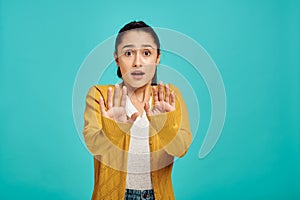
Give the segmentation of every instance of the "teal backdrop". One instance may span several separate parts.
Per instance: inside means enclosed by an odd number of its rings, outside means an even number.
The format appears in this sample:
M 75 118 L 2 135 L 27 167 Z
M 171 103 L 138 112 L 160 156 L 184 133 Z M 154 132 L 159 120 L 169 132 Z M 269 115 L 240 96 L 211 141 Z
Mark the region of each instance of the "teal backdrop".
M 93 188 L 93 158 L 82 143 L 74 123 L 72 109 L 72 94 L 77 72 L 85 58 L 98 44 L 116 33 L 123 25 L 132 20 L 143 20 L 153 26 L 172 29 L 188 35 L 204 47 L 216 64 L 222 76 L 227 96 L 227 107 L 226 120 L 220 139 L 211 153 L 203 159 L 198 159 L 198 153 L 208 126 L 210 114 L 210 104 L 209 95 L 201 78 L 192 76 L 188 77 L 195 87 L 201 87 L 204 94 L 197 94 L 201 104 L 201 118 L 199 128 L 188 153 L 184 158 L 176 160 L 173 171 L 173 182 L 176 198 L 180 200 L 199 199 L 300 199 L 300 128 L 299 124 L 300 112 L 300 77 L 300 2 L 296 0 L 259 1 L 233 0 L 189 1 L 134 1 L 73 1 L 69 0 L 35 1 L 0 0 L 0 88 L 1 94 L 0 117 L 0 199 L 7 200 L 23 199 L 80 200 L 90 199 Z M 175 58 L 166 62 L 170 66 L 177 63 Z M 189 105 L 190 113 L 194 112 L 193 105 Z M 193 68 L 185 67 L 185 73 Z

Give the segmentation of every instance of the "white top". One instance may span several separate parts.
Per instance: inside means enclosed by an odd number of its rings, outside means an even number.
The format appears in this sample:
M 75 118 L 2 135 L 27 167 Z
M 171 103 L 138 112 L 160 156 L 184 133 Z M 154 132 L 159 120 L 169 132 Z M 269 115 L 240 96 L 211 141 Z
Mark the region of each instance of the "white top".
M 128 156 L 126 187 L 128 189 L 143 190 L 147 190 L 152 189 L 152 185 L 150 171 L 150 159 L 149 136 L 149 121 L 144 110 L 142 116 L 138 116 L 136 120 L 133 124 L 130 130 L 130 140 Z M 138 111 L 132 103 L 129 97 L 126 95 L 126 112 L 129 117 L 134 113 Z M 150 97 L 149 105 L 151 106 L 152 99 Z

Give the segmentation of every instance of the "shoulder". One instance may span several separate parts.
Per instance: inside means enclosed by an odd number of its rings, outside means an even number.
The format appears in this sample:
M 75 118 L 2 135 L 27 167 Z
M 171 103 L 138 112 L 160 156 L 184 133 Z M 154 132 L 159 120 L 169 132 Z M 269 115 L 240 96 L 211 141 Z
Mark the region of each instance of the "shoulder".
M 112 84 L 108 85 L 95 85 L 91 86 L 93 87 L 97 90 L 102 92 L 107 91 L 109 87 L 115 88 L 114 87 L 114 85 L 110 85 Z
M 168 84 L 171 91 L 174 91 L 175 96 L 177 104 L 176 102 L 176 105 L 181 107 L 185 105 L 185 102 L 184 97 L 183 97 L 181 92 L 179 88 L 176 86 L 172 84 Z
M 171 92 L 173 91 L 175 95 L 175 96 L 180 97 L 181 97 L 181 92 L 179 88 L 173 84 L 171 83 L 166 83 L 163 85 L 168 84 L 169 88 Z M 156 87 L 159 85 L 153 85 L 155 86 L 151 86 L 151 91 L 152 89 L 152 87 Z
M 179 88 L 173 84 L 169 83 L 168 86 L 169 84 L 169 88 L 175 92 L 180 92 Z
M 90 87 L 88 92 L 88 96 L 101 96 L 99 95 L 104 96 L 104 95 L 106 96 L 108 88 L 111 87 L 113 87 L 113 85 L 98 85 L 96 84 Z
M 181 97 L 181 92 L 179 88 L 173 84 L 170 83 L 168 84 L 171 91 L 174 91 L 174 93 L 177 97 Z

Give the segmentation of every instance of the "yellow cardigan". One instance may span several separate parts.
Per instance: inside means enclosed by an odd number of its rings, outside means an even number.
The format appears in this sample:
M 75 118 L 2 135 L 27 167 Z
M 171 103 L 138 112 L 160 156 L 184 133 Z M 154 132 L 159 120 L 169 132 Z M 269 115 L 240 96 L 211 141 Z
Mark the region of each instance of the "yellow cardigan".
M 127 155 L 129 147 L 130 137 L 130 129 L 133 124 L 125 123 L 118 123 L 101 115 L 99 103 L 100 95 L 106 102 L 108 87 L 114 85 L 96 85 L 91 87 L 86 97 L 86 106 L 84 116 L 84 128 L 83 133 L 86 144 L 89 150 L 94 156 L 94 188 L 92 200 L 123 200 L 125 195 L 126 183 L 126 177 Z M 181 157 L 186 154 L 192 140 L 192 135 L 190 131 L 190 127 L 187 110 L 186 106 L 179 90 L 174 86 L 170 84 L 170 89 L 174 91 L 176 99 L 176 110 L 155 116 L 147 116 L 150 122 L 149 135 L 151 177 L 155 198 L 157 200 L 175 199 L 172 184 L 171 176 L 174 156 Z

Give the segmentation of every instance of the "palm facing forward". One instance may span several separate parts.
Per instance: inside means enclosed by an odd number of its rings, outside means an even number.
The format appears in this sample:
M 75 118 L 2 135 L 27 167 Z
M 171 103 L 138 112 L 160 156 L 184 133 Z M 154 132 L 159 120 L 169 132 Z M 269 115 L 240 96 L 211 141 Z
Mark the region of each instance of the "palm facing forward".
M 107 118 L 112 119 L 118 122 L 133 122 L 138 117 L 138 113 L 134 113 L 130 118 L 127 117 L 126 110 L 125 111 L 126 101 L 127 89 L 125 86 L 122 88 L 122 92 L 120 92 L 119 84 L 115 84 L 114 94 L 112 94 L 112 88 L 110 87 L 108 88 L 107 95 L 107 111 L 105 108 L 104 101 L 102 97 L 100 97 L 100 108 L 102 116 L 106 117 Z M 119 99 L 121 95 L 121 100 L 119 104 Z
M 106 104 L 108 109 L 105 108 L 105 104 L 103 99 L 104 98 L 100 97 L 100 108 L 102 116 L 120 122 L 130 123 L 134 122 L 139 115 L 138 111 L 130 117 L 131 118 L 127 117 L 125 106 L 126 108 L 126 103 L 127 89 L 124 85 L 122 92 L 118 84 L 115 85 L 114 94 L 111 89 L 113 88 L 109 87 L 107 93 L 107 100 Z M 162 82 L 159 82 L 158 89 L 156 87 L 152 87 L 153 93 L 154 102 L 154 106 L 150 109 L 149 103 L 146 101 L 144 108 L 147 115 L 152 116 L 160 114 L 167 112 L 175 111 L 175 96 L 173 90 L 171 93 L 168 85 L 163 86 Z M 120 103 L 119 101 L 120 97 L 121 99 Z
M 166 112 L 170 112 L 175 110 L 175 96 L 173 90 L 171 93 L 168 84 L 164 85 L 166 86 L 163 86 L 162 82 L 159 82 L 158 86 L 158 90 L 156 87 L 153 87 L 154 106 L 150 109 L 149 103 L 146 103 L 145 106 L 145 110 L 147 114 L 147 115 L 151 116 L 161 114 Z

